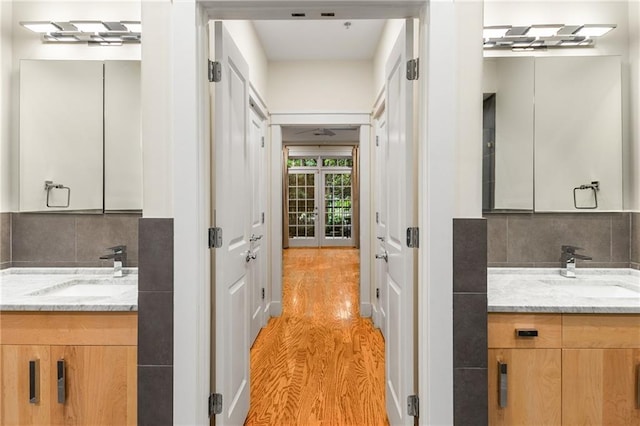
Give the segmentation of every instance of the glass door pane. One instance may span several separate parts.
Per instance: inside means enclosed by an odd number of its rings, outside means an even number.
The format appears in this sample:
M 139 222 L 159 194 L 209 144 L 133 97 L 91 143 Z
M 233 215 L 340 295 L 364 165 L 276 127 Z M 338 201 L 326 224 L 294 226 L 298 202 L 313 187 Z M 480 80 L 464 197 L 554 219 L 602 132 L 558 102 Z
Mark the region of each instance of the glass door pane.
M 323 203 L 322 214 L 323 218 L 321 242 L 321 246 L 349 246 L 353 245 L 352 229 L 352 192 L 351 171 L 325 171 L 323 174 Z
M 308 246 L 318 246 L 317 220 L 318 210 L 316 202 L 316 171 L 308 171 L 298 172 L 290 170 L 288 174 L 289 184 L 288 216 L 289 222 L 288 232 L 289 238 L 289 245 L 293 247 Z

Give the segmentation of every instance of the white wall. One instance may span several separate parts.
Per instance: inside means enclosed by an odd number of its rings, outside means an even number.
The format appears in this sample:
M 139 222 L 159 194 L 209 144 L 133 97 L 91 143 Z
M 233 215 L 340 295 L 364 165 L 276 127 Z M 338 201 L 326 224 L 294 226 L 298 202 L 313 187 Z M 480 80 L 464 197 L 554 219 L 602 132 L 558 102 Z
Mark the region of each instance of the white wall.
M 625 208 L 631 210 L 640 211 L 640 3 L 636 0 L 629 0 L 629 56 L 630 88 L 629 92 L 630 102 L 629 125 L 630 129 L 629 136 L 629 142 L 626 153 L 623 150 L 623 158 L 627 158 L 626 168 L 628 172 L 626 179 L 628 183 L 627 198 L 625 201 Z
M 14 211 L 18 210 L 19 180 L 19 115 L 19 68 L 21 59 L 64 59 L 95 60 L 115 59 L 140 60 L 141 50 L 139 43 L 114 47 L 101 47 L 84 44 L 46 44 L 41 42 L 39 35 L 19 25 L 19 21 L 42 21 L 55 20 L 67 21 L 77 19 L 112 21 L 140 20 L 140 1 L 127 1 L 101 2 L 97 1 L 77 2 L 65 2 L 49 1 L 33 2 L 25 0 L 17 0 L 13 2 L 10 29 L 13 37 L 12 44 L 12 60 L 10 78 L 11 93 L 10 122 L 11 129 L 10 144 L 10 171 L 9 210 Z M 4 191 L 1 198 L 3 201 L 2 211 L 6 197 Z M 3 65 L 3 80 L 5 70 Z
M 389 19 L 386 22 L 375 52 L 373 61 L 374 83 L 373 81 L 374 96 L 376 96 L 383 90 L 385 82 L 385 64 L 402 27 L 404 20 L 400 19 Z
M 11 101 L 10 103 L 12 59 L 11 53 L 13 36 L 11 30 L 12 2 L 8 1 L 0 1 L 0 212 L 7 212 L 11 211 L 11 176 L 12 172 L 11 151 Z
M 457 103 L 456 167 L 455 198 L 455 217 L 462 218 L 479 218 L 482 214 L 482 100 L 482 68 L 483 64 L 482 43 L 483 10 L 482 2 L 464 2 L 456 2 L 455 13 L 456 36 L 454 41 L 456 49 Z
M 638 32 L 638 0 L 618 1 L 516 1 L 485 0 L 484 11 L 484 25 L 525 25 L 547 23 L 616 23 L 617 28 L 598 40 L 593 48 L 572 49 L 567 48 L 533 52 L 512 52 L 508 50 L 485 51 L 485 56 L 578 56 L 601 55 L 620 55 L 622 59 L 622 99 L 623 107 L 622 111 L 623 128 L 622 132 L 623 148 L 623 184 L 625 209 L 640 209 L 640 181 L 637 171 L 640 167 L 640 135 L 636 134 L 631 138 L 631 130 L 639 127 L 638 109 L 634 110 L 634 114 L 630 113 L 630 105 L 638 105 L 638 88 L 638 72 L 637 48 Z M 636 52 L 635 63 L 633 53 Z
M 266 103 L 268 108 L 270 107 L 267 88 L 268 76 L 268 61 L 260 40 L 251 21 L 241 20 L 227 20 L 225 23 L 226 28 L 242 53 L 249 66 L 250 72 L 249 78 L 252 85 L 259 95 Z
M 141 121 L 143 152 L 143 216 L 149 218 L 170 218 L 174 217 L 173 198 L 173 151 L 171 103 L 172 74 L 171 69 L 172 52 L 171 32 L 166 29 L 171 28 L 171 0 L 152 1 L 143 1 L 141 10 L 143 33 L 141 72 Z
M 268 104 L 271 113 L 278 112 L 357 112 L 370 111 L 374 103 L 372 61 L 278 61 L 269 63 L 268 91 L 269 95 Z M 308 84 L 311 80 L 315 84 Z

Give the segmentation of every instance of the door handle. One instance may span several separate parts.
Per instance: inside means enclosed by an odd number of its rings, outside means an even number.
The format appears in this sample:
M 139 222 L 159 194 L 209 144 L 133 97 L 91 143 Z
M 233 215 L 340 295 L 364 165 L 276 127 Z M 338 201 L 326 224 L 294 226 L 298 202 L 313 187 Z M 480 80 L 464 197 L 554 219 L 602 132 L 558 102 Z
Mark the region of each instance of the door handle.
M 246 258 L 246 262 L 248 263 L 252 260 L 253 260 L 257 258 L 257 255 L 250 250 L 248 250 L 247 253 Z
M 66 380 L 65 361 L 62 359 L 57 361 L 57 399 L 59 404 L 64 404 L 66 400 Z
M 29 360 L 29 404 L 37 404 L 39 401 L 39 359 Z
M 263 238 L 263 235 L 256 236 L 255 234 L 252 234 L 250 238 L 250 242 L 254 242 L 258 241 Z
M 498 362 L 499 386 L 499 407 L 503 408 L 507 408 L 508 396 L 508 387 L 507 368 L 507 364 L 505 363 Z
M 385 237 L 383 236 L 377 236 L 376 238 L 382 242 L 386 241 L 385 240 Z
M 388 252 L 386 251 L 382 254 L 376 254 L 375 257 L 377 259 L 382 259 L 386 262 L 388 263 Z

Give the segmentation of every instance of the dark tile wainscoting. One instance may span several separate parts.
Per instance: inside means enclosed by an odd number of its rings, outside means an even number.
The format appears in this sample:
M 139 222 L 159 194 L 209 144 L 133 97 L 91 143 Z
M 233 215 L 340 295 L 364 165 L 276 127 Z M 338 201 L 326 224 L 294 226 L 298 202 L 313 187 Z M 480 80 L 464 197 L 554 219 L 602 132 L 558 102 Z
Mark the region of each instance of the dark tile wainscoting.
M 454 419 L 454 426 L 483 426 L 488 424 L 487 355 L 487 221 L 483 219 L 454 219 L 453 224 L 453 315 Z
M 578 268 L 596 267 L 619 268 L 628 268 L 633 261 L 631 256 L 635 246 L 636 254 L 640 251 L 638 247 L 638 230 L 635 231 L 635 241 L 632 237 L 632 215 L 638 228 L 638 214 L 622 213 L 580 213 L 490 214 L 486 215 L 488 227 L 488 267 L 560 267 L 561 246 L 566 244 L 582 247 L 581 253 L 591 256 L 593 261 L 578 261 Z
M 148 425 L 153 426 L 172 425 L 173 419 L 173 295 L 174 262 L 173 257 L 173 219 L 163 219 L 141 218 L 139 222 L 139 236 L 140 254 L 139 258 L 138 305 L 138 426 Z

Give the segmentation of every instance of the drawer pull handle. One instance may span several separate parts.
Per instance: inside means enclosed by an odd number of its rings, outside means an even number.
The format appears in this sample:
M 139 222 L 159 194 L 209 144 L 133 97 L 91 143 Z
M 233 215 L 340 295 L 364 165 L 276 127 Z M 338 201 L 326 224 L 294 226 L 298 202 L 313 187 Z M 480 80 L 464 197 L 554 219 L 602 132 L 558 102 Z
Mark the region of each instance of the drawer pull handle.
M 65 365 L 65 361 L 61 359 L 57 361 L 57 399 L 59 404 L 64 404 L 66 400 L 66 378 Z
M 507 364 L 498 362 L 499 382 L 499 407 L 503 408 L 507 408 L 508 392 Z
M 527 338 L 538 337 L 538 330 L 536 329 L 522 328 L 524 329 L 516 329 L 516 336 L 522 338 Z
M 29 404 L 37 404 L 39 401 L 39 359 L 29 360 Z

